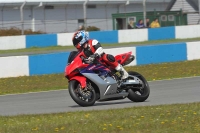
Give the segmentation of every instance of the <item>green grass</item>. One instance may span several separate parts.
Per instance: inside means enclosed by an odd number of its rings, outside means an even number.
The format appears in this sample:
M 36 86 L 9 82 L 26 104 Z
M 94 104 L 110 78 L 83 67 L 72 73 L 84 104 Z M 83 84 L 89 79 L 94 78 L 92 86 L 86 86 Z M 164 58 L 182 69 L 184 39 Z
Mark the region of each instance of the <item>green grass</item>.
M 72 46 L 53 46 L 49 47 L 45 47 L 43 48 L 35 47 L 24 49 L 8 50 L 0 50 L 0 54 L 4 54 L 21 53 L 31 52 L 36 53 L 44 53 L 45 50 L 45 52 L 60 51 L 70 50 L 74 50 L 76 49 Z M 115 46 L 119 46 L 117 47 L 124 46 L 142 45 L 157 44 L 164 44 L 169 43 L 182 42 L 199 41 L 200 41 L 200 38 L 191 38 L 189 39 L 177 39 L 161 40 L 150 41 L 138 42 L 121 43 L 109 44 L 102 44 L 104 48 L 107 47 L 107 48 Z
M 63 113 L 53 114 L 29 115 L 11 116 L 0 116 L 0 132 L 3 133 L 53 133 L 57 132 L 64 133 L 200 133 L 200 103 L 191 103 L 189 104 L 182 104 L 166 105 L 154 106 L 136 107 L 121 109 L 115 109 L 96 111 L 98 110 L 90 111 L 84 111 Z
M 44 53 L 44 51 L 48 51 L 46 52 L 50 51 L 48 52 L 55 51 L 62 51 L 60 50 L 64 51 L 68 49 L 74 49 L 74 47 L 72 46 L 51 46 L 49 47 L 44 47 L 42 48 L 38 47 L 34 47 L 23 49 L 6 50 L 0 50 L 0 54 L 6 54 L 19 53 L 23 53 L 32 52 L 37 54 L 38 53 Z
M 62 74 L 56 74 L 37 76 L 28 76 L 12 78 L 1 78 L 0 81 L 0 95 L 18 93 L 32 92 L 43 91 L 54 90 L 63 89 L 67 89 L 68 82 L 66 78 L 64 77 L 64 73 Z M 141 73 L 148 81 L 166 79 L 194 76 L 200 76 L 200 60 L 195 60 L 194 61 L 190 61 L 171 63 L 157 64 L 138 66 L 130 67 L 126 67 L 124 68 L 128 71 L 135 71 Z

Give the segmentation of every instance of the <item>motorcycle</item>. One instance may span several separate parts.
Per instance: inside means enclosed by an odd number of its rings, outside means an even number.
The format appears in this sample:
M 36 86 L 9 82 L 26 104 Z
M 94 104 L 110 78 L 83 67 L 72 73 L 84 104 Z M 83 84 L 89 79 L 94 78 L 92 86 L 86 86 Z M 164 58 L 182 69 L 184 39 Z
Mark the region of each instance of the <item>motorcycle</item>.
M 68 88 L 71 97 L 78 105 L 83 106 L 92 106 L 97 101 L 106 101 L 122 99 L 127 98 L 134 102 L 142 102 L 146 100 L 149 96 L 150 92 L 150 88 L 148 83 L 144 77 L 140 74 L 136 72 L 132 71 L 128 72 L 129 75 L 127 79 L 123 80 L 121 78 L 121 74 L 114 69 L 111 68 L 102 61 L 101 58 L 97 58 L 93 61 L 88 63 L 87 59 L 82 52 L 72 51 L 69 56 L 68 60 L 68 64 L 65 69 L 65 77 L 67 78 L 69 83 Z M 132 62 L 136 58 L 132 55 L 132 51 L 115 56 L 115 60 L 123 66 L 127 65 Z

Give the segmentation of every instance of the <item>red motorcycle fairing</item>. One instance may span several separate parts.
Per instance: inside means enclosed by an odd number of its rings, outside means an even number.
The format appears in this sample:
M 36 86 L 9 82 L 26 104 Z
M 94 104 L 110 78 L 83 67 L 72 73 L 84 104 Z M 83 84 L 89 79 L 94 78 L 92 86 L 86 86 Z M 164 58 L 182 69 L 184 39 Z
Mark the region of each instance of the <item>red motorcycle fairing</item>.
M 75 69 L 79 68 L 83 68 L 88 66 L 88 64 L 83 64 L 81 58 L 75 58 L 74 61 L 72 61 L 67 67 L 66 65 L 65 71 L 65 75 L 71 75 L 71 74 Z
M 86 78 L 83 76 L 74 76 L 76 77 L 71 77 L 73 78 L 69 79 L 69 81 L 74 80 L 76 80 L 80 83 L 81 87 L 81 88 L 85 88 L 86 86 Z
M 115 56 L 116 61 L 121 64 L 121 65 L 125 63 L 125 61 L 129 59 L 132 53 L 133 52 L 129 52 L 125 53 L 118 55 Z
M 88 66 L 88 64 L 84 64 L 81 58 L 81 56 L 84 56 L 83 52 L 80 52 L 74 60 L 67 66 L 66 66 L 65 70 L 65 74 L 66 78 L 68 78 L 69 81 L 73 80 L 77 80 L 80 84 L 82 88 L 85 88 L 86 86 L 86 79 L 87 81 L 86 77 L 85 77 L 81 75 L 77 75 L 79 72 L 77 68 L 84 68 Z M 124 64 L 125 61 L 128 60 L 132 53 L 133 52 L 129 52 L 115 56 L 116 61 L 120 63 L 120 64 Z
M 81 51 L 77 56 L 78 56 L 78 58 L 74 58 L 74 59 L 71 63 L 66 66 L 65 71 L 65 77 L 68 78 L 69 81 L 73 80 L 77 80 L 80 84 L 82 88 L 85 88 L 86 86 L 86 78 L 84 76 L 78 75 L 77 75 L 79 72 L 78 68 L 84 68 L 88 66 L 88 64 L 84 64 L 82 61 L 81 56 L 85 56 L 84 55 Z

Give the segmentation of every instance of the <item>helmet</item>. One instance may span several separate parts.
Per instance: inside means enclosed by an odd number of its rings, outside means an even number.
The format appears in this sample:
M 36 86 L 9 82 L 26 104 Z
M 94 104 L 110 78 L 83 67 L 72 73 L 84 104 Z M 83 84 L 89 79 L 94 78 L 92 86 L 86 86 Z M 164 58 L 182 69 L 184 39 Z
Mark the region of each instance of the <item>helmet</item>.
M 72 39 L 73 43 L 74 46 L 78 49 L 80 49 L 83 45 L 84 44 L 89 40 L 89 35 L 83 30 L 84 31 L 79 31 L 75 33 Z

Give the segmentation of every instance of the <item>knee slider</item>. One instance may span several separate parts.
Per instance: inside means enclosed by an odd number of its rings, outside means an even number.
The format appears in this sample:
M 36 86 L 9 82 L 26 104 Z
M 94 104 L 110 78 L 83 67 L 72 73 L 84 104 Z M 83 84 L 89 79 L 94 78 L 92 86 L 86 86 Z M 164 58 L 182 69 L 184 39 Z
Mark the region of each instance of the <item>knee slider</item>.
M 115 62 L 115 59 L 113 55 L 107 54 L 107 57 L 108 61 L 113 62 Z

